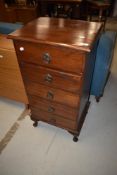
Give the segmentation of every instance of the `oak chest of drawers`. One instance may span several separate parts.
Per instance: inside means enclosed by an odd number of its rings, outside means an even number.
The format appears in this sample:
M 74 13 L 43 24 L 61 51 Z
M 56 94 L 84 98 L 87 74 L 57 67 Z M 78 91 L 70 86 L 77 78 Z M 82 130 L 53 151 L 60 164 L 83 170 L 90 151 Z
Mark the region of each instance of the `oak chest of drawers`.
M 9 38 L 13 39 L 15 48 L 23 79 L 28 97 L 29 102 L 31 111 L 31 119 L 35 121 L 33 125 L 37 127 L 38 121 L 43 121 L 51 124 L 65 129 L 72 133 L 74 136 L 73 140 L 77 142 L 77 137 L 79 134 L 88 108 L 89 102 L 90 87 L 94 65 L 95 59 L 95 51 L 96 45 L 101 29 L 101 25 L 100 23 L 81 21 L 65 19 L 60 19 L 50 18 L 44 17 L 46 18 L 39 18 L 29 23 L 21 29 L 9 35 Z

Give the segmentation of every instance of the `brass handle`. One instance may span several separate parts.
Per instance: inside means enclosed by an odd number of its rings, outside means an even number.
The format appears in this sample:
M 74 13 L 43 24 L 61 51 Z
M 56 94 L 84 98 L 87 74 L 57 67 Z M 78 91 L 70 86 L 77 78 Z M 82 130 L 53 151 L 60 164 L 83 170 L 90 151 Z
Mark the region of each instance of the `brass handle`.
M 45 81 L 51 83 L 53 81 L 53 77 L 49 74 L 48 73 L 45 77 Z
M 54 98 L 54 94 L 52 92 L 48 91 L 47 96 L 48 99 L 53 99 Z
M 48 111 L 49 112 L 54 112 L 55 110 L 56 109 L 51 106 L 49 106 Z
M 51 60 L 51 55 L 50 57 L 49 53 L 44 53 L 43 56 L 43 61 L 47 64 L 49 64 Z

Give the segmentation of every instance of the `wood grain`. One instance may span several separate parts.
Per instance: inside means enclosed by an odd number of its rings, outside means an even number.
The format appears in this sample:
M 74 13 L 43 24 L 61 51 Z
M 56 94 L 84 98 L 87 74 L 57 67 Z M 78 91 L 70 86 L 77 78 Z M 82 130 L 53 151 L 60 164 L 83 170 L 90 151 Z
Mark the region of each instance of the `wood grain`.
M 17 51 L 18 59 L 19 59 L 28 63 L 31 63 L 44 66 L 49 68 L 61 70 L 68 71 L 66 72 L 82 73 L 84 69 L 84 56 L 82 52 L 77 52 L 77 50 L 73 49 L 69 49 L 65 47 L 62 47 L 50 46 L 46 44 L 38 44 L 27 42 L 23 42 L 17 41 L 19 42 L 15 42 L 15 46 Z M 44 54 L 48 53 L 50 57 L 50 61 L 48 62 L 47 63 L 44 59 Z M 24 51 L 20 51 L 20 48 L 24 48 Z
M 68 92 L 62 90 L 49 87 L 39 84 L 32 82 L 25 81 L 27 93 L 31 95 L 35 95 L 35 96 L 43 98 L 48 100 L 57 102 L 63 104 L 73 107 L 75 107 L 76 107 L 76 109 L 79 104 L 79 95 L 78 95 Z M 51 94 L 53 95 L 48 95 Z
M 22 61 L 20 65 L 24 79 L 29 80 L 27 81 L 32 81 L 36 83 L 38 83 L 52 87 L 64 90 L 78 94 L 80 90 L 82 82 L 82 76 L 80 75 L 76 75 L 64 72 L 51 69 L 40 66 L 36 66 L 31 64 L 27 64 L 23 62 Z
M 13 45 L 12 40 L 9 40 L 3 37 L 0 40 L 0 74 L 0 96 L 1 96 L 16 100 L 17 101 L 22 102 L 26 104 L 28 104 L 28 101 L 24 86 L 21 75 L 19 68 L 19 66 L 17 62 L 17 59 L 15 51 L 13 47 Z
M 52 124 L 56 126 L 64 128 L 70 130 L 68 129 L 75 130 L 76 130 L 76 122 L 71 120 L 68 120 L 64 118 L 60 117 L 56 115 L 51 114 L 47 112 L 43 111 L 39 109 L 34 108 L 33 110 L 32 108 L 32 116 L 31 116 L 33 120 L 36 119 L 34 120 L 39 120 L 44 121 L 48 123 Z
M 44 111 L 51 113 L 49 114 L 57 115 L 59 116 L 67 119 L 76 121 L 79 110 L 78 108 L 73 108 L 69 106 L 63 105 L 62 104 L 47 100 L 43 98 L 37 97 L 33 95 L 34 96 L 30 95 L 28 96 L 30 104 L 30 108 L 35 108 L 40 109 Z

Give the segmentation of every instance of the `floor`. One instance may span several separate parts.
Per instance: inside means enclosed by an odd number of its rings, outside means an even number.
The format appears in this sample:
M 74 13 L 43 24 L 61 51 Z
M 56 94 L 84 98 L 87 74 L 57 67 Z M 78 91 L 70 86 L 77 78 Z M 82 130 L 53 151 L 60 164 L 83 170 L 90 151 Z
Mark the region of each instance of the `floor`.
M 28 111 L 24 111 L 24 105 L 17 103 L 13 101 L 2 98 L 0 100 L 0 153 L 1 151 L 0 160 L 0 175 L 64 175 L 117 175 L 117 40 L 114 55 L 114 59 L 112 65 L 111 72 L 112 72 L 106 87 L 104 94 L 99 103 L 96 102 L 93 96 L 91 96 L 91 105 L 81 132 L 78 143 L 72 142 L 72 136 L 66 131 L 62 129 L 40 122 L 37 128 L 32 127 L 33 123 L 27 115 Z

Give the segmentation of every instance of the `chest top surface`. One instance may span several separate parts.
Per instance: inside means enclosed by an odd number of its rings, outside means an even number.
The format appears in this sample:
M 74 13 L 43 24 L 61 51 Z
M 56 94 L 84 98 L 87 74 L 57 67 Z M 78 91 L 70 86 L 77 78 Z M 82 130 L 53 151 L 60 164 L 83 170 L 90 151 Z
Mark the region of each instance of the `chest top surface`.
M 51 45 L 57 45 L 62 46 L 69 47 L 82 50 L 85 51 L 90 52 L 93 44 L 102 27 L 102 23 L 83 21 L 79 20 L 75 20 L 59 18 L 40 17 L 32 21 L 27 24 L 22 28 L 18 30 L 17 30 L 9 35 L 8 38 L 11 38 L 15 40 L 20 40 L 33 42 L 50 44 Z

